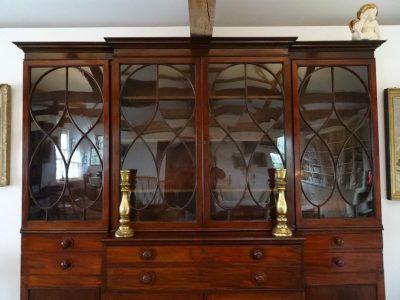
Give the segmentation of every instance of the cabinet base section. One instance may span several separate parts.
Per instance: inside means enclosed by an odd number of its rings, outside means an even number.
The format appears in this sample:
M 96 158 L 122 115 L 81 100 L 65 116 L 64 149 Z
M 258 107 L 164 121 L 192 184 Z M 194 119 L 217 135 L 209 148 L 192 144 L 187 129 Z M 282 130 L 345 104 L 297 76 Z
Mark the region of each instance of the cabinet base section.
M 348 299 L 377 300 L 385 300 L 384 278 L 383 273 L 315 273 L 311 274 L 306 274 L 305 278 L 306 288 L 306 300 L 318 300 L 322 299 L 327 300 L 344 300 Z

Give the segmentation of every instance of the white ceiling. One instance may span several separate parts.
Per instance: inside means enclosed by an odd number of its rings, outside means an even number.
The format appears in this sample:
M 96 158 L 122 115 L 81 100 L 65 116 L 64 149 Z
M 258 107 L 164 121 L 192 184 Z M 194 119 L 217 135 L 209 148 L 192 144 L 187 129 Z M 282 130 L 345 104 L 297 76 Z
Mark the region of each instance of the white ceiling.
M 188 26 L 188 5 L 187 0 L 0 0 L 1 15 L 0 20 L 0 28 L 25 27 L 132 27 L 165 26 Z M 357 10 L 369 0 L 233 0 L 216 0 L 215 26 L 306 26 L 329 25 L 347 25 L 351 19 L 355 17 Z M 376 0 L 379 10 L 378 22 L 382 25 L 400 25 L 400 0 Z

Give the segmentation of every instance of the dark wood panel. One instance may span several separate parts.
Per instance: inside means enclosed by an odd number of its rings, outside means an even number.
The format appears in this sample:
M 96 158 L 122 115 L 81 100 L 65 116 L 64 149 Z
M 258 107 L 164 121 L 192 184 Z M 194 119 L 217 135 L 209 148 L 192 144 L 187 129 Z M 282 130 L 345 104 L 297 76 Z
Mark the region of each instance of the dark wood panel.
M 351 300 L 355 299 L 370 300 L 377 300 L 377 293 L 376 286 L 370 285 L 344 285 L 342 286 L 327 286 L 307 287 L 306 292 L 306 300 L 320 300 L 322 299 L 327 300 Z
M 21 275 L 22 286 L 33 287 L 66 287 L 73 288 L 81 287 L 79 288 L 100 287 L 102 284 L 102 279 L 100 276 L 90 275 L 82 275 L 72 276 L 68 274 L 66 275 L 56 275 L 58 276 L 50 275 Z
M 152 293 L 134 293 L 130 294 L 124 293 L 111 293 L 105 295 L 105 299 L 108 300 L 169 300 L 173 299 L 178 300 L 202 300 L 204 299 L 202 294 L 201 293 L 197 294 L 173 293 L 158 294 Z
M 305 295 L 301 292 L 293 292 L 289 293 L 285 292 L 274 293 L 268 292 L 259 292 L 247 293 L 239 292 L 237 293 L 220 293 L 210 294 L 205 298 L 208 300 L 244 300 L 242 299 L 249 300 L 303 300 Z
M 79 300 L 100 300 L 100 289 L 84 289 L 74 288 L 68 289 L 64 288 L 50 289 L 34 288 L 29 291 L 29 300 L 72 300 L 70 299 Z

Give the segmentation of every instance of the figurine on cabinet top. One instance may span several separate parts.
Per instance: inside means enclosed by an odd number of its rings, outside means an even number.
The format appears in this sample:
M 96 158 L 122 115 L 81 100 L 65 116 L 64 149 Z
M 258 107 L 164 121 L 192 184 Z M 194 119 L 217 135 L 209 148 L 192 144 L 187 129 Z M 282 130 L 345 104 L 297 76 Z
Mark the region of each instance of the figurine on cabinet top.
M 380 34 L 378 21 L 377 23 L 376 18 L 378 14 L 378 7 L 374 4 L 365 4 L 358 10 L 357 15 L 357 19 L 353 19 L 349 24 L 349 27 L 352 33 L 352 40 L 375 40 L 380 39 Z

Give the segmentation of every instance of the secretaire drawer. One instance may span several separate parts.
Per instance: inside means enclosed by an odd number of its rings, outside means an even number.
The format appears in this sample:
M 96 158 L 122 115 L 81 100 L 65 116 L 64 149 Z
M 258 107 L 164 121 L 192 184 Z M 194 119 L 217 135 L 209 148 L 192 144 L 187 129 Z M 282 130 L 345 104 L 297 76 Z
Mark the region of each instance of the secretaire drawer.
M 177 290 L 192 289 L 199 290 L 250 289 L 300 289 L 302 286 L 302 271 L 300 266 L 288 267 L 248 267 L 250 266 L 224 267 L 218 268 L 210 266 L 196 267 L 170 267 L 157 265 L 149 268 L 143 267 L 109 267 L 107 271 L 107 288 L 120 290 Z
M 375 272 L 378 270 L 383 270 L 383 260 L 382 253 L 374 251 L 352 252 L 334 252 L 308 251 L 310 252 L 305 252 L 304 261 L 305 272 Z
M 311 250 L 322 249 L 378 249 L 382 248 L 382 239 L 381 232 L 374 231 L 369 232 L 343 232 L 321 233 L 303 233 L 306 238 L 305 243 L 305 251 Z
M 22 238 L 22 251 L 25 252 L 33 251 L 48 252 L 53 252 L 62 250 L 69 251 L 101 251 L 102 247 L 102 236 L 98 235 L 55 234 L 57 235 L 24 235 Z
M 199 245 L 195 246 L 180 246 L 115 246 L 106 248 L 106 254 L 107 264 L 122 264 L 150 262 L 159 263 L 201 263 L 222 264 L 226 263 L 233 264 L 250 263 L 267 264 L 273 266 L 298 264 L 302 257 L 302 247 L 299 245 L 258 245 L 251 246 L 245 245 L 227 246 L 211 245 L 203 246 Z

